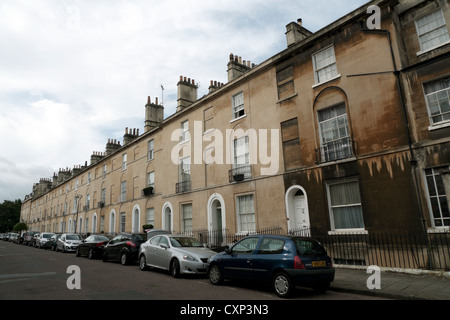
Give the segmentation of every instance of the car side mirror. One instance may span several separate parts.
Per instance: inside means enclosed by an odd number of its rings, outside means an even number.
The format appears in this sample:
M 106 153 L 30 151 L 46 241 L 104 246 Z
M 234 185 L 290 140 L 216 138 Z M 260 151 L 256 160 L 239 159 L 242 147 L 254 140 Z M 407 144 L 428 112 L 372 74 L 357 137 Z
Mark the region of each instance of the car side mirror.
M 169 248 L 167 244 L 161 244 L 160 247 L 166 249 L 168 249 Z
M 226 246 L 224 251 L 225 251 L 226 254 L 231 254 L 231 250 L 229 246 Z

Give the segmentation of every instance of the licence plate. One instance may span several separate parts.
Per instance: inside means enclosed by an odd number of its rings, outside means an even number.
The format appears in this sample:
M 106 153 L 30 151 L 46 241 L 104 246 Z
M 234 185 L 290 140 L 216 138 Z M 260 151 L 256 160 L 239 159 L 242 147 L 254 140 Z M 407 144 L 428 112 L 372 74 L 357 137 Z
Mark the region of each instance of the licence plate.
M 312 264 L 313 267 L 325 267 L 326 265 L 326 261 L 313 261 Z

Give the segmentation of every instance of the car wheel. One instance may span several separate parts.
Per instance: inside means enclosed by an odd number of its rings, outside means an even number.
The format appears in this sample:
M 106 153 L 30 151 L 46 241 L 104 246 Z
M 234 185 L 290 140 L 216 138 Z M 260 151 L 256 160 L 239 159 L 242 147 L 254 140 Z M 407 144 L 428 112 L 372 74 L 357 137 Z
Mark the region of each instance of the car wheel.
M 146 259 L 144 254 L 142 254 L 139 259 L 139 264 L 140 270 L 144 271 L 148 270 L 148 268 L 146 264 Z
M 210 282 L 214 285 L 218 285 L 222 283 L 223 281 L 223 279 L 221 271 L 219 267 L 220 266 L 214 265 L 210 268 L 209 273 L 209 278 Z
M 76 250 L 76 255 L 77 257 L 81 256 L 79 250 L 78 246 Z
M 285 273 L 283 272 L 279 272 L 281 273 L 277 273 L 273 279 L 273 287 L 277 295 L 282 298 L 286 298 L 290 296 L 291 295 L 294 288 L 292 281 L 289 276 Z
M 105 262 L 109 261 L 108 260 L 108 256 L 105 250 L 103 253 L 102 261 Z
M 178 260 L 177 259 L 173 259 L 171 262 L 171 266 L 170 270 L 172 275 L 174 278 L 178 278 L 180 275 L 180 265 Z
M 93 249 L 89 249 L 88 255 L 88 259 L 93 259 L 94 257 L 94 253 Z
M 127 265 L 128 263 L 128 259 L 126 253 L 122 253 L 120 259 L 121 264 L 123 265 Z

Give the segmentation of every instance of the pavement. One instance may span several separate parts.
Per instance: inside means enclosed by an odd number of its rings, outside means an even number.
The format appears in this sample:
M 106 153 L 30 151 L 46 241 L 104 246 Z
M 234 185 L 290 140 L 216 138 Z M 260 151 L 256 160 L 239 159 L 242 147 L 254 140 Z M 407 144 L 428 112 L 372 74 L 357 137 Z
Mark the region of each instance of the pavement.
M 450 272 L 444 272 L 404 269 L 387 269 L 381 268 L 377 274 L 372 270 L 369 272 L 368 268 L 335 266 L 336 270 L 335 280 L 331 285 L 330 290 L 374 296 L 382 298 L 401 300 L 450 300 Z

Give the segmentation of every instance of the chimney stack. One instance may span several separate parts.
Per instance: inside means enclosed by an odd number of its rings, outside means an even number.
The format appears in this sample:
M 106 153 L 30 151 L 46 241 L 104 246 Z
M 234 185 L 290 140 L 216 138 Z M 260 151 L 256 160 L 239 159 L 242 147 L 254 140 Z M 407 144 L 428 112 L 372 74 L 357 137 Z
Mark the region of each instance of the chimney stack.
M 159 126 L 163 123 L 164 115 L 164 108 L 163 106 L 158 104 L 158 98 L 156 98 L 155 103 L 151 103 L 151 99 L 149 95 L 147 103 L 145 107 L 146 110 L 145 115 L 145 132 L 148 132 L 155 128 Z
M 125 127 L 125 133 L 123 137 L 123 144 L 124 146 L 128 144 L 134 140 L 139 137 L 139 129 L 133 129 L 128 130 L 128 126 L 126 129 Z
M 298 19 L 297 22 L 292 22 L 286 26 L 286 32 L 287 46 L 289 47 L 296 44 L 296 43 L 300 42 L 313 34 L 312 32 L 303 27 L 303 24 L 302 19 Z
M 197 100 L 197 93 L 198 87 L 195 83 L 195 80 L 181 76 L 180 75 L 180 80 L 177 85 L 178 87 L 178 100 L 177 112 L 181 111 L 192 104 Z
M 242 60 L 242 57 L 236 55 L 236 57 L 232 52 L 230 55 L 230 59 L 228 65 L 228 81 L 230 82 L 236 79 L 256 66 L 253 64 L 250 61 Z

